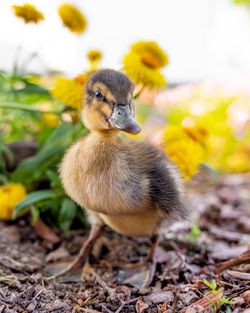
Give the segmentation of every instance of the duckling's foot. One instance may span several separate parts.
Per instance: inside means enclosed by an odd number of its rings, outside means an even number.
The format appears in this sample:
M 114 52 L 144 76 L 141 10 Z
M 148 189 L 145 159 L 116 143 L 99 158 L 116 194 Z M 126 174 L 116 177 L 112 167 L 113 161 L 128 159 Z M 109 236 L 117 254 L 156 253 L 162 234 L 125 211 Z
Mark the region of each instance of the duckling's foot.
M 150 252 L 145 261 L 133 264 L 126 264 L 123 268 L 123 269 L 118 272 L 118 282 L 121 283 L 125 284 L 129 284 L 139 289 L 143 289 L 148 287 L 151 283 L 154 277 L 156 266 L 155 255 L 156 249 L 159 243 L 159 235 L 155 235 L 153 239 L 153 244 L 151 248 Z
M 138 268 L 136 269 L 131 269 L 125 270 L 123 269 L 118 272 L 118 283 L 127 284 L 131 285 L 139 289 L 143 289 L 148 287 L 151 283 L 154 277 L 156 267 L 156 263 L 145 262 L 143 266 L 142 266 L 138 264 Z
M 91 250 L 93 246 L 96 241 L 100 236 L 102 232 L 104 227 L 103 225 L 96 224 L 92 226 L 88 239 L 84 243 L 76 259 L 72 262 L 62 262 L 50 265 L 46 269 L 52 276 L 46 279 L 56 279 L 60 282 L 74 282 L 83 281 L 88 278 L 91 271 L 88 261 L 88 257 Z
M 88 259 L 87 261 L 86 259 L 85 264 L 76 264 L 76 262 L 62 262 L 50 265 L 46 268 L 46 270 L 51 276 L 47 278 L 48 280 L 52 279 L 56 279 L 57 281 L 62 283 L 71 282 L 82 282 L 88 279 L 90 275 L 92 270 L 89 264 Z

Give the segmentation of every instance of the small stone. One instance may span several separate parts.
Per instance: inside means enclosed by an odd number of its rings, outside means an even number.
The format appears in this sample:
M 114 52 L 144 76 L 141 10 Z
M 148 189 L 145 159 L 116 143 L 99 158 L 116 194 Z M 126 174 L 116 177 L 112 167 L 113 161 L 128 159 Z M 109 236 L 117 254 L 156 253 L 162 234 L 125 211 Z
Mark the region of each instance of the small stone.
M 52 262 L 68 258 L 70 256 L 69 252 L 65 249 L 66 248 L 62 246 L 60 247 L 54 251 L 51 252 L 46 256 L 45 261 L 46 263 L 51 262 Z
M 250 233 L 250 218 L 249 218 L 245 216 L 241 216 L 239 219 L 239 223 L 238 221 L 239 225 L 238 226 L 239 230 L 248 234 Z
M 195 292 L 191 290 L 190 290 L 186 293 L 181 293 L 180 295 L 180 299 L 185 306 L 187 306 L 199 299 Z
M 244 305 L 244 299 L 241 297 L 237 297 L 233 298 L 234 305 L 241 306 L 243 303 Z
M 153 302 L 155 304 L 163 303 L 168 302 L 172 302 L 174 298 L 174 296 L 173 292 L 169 291 L 160 291 L 152 293 L 146 297 Z
M 242 297 L 247 305 L 248 304 L 250 303 L 250 290 L 245 291 L 242 295 Z
M 41 273 L 34 273 L 36 274 L 32 274 L 30 277 L 30 281 L 34 283 L 38 283 L 42 281 L 43 279 L 43 277 Z
M 139 299 L 136 303 L 136 312 L 139 313 L 144 313 L 145 311 L 149 306 L 148 304 Z
M 26 308 L 27 311 L 30 312 L 34 312 L 35 309 L 37 305 L 37 303 L 33 301 L 33 302 L 30 303 Z

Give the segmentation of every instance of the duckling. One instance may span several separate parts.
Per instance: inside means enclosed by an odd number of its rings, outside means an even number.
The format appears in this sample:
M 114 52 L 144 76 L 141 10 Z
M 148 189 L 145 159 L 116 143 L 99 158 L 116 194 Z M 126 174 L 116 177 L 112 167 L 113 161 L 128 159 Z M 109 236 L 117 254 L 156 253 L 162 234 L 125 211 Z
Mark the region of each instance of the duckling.
M 143 265 L 154 263 L 155 250 L 158 244 L 160 233 L 176 220 L 185 219 L 187 215 L 187 210 L 184 203 L 182 183 L 179 172 L 162 151 L 147 143 L 138 141 L 121 135 L 122 132 L 137 134 L 142 129 L 135 119 L 135 106 L 133 100 L 133 94 L 134 86 L 131 80 L 121 72 L 109 69 L 104 69 L 96 72 L 90 76 L 85 86 L 84 95 L 84 104 L 82 112 L 82 117 L 84 124 L 90 131 L 88 135 L 78 141 L 66 152 L 60 167 L 60 175 L 66 193 L 86 211 L 92 226 L 89 237 L 85 242 L 76 260 L 65 269 L 57 274 L 59 276 L 71 274 L 83 266 L 95 242 L 102 232 L 105 224 L 120 234 L 133 237 L 154 236 L 154 241 L 150 253 Z M 154 265 L 150 271 L 144 274 L 143 287 L 148 286 L 152 278 Z M 133 279 L 127 278 L 127 282 L 133 284 Z

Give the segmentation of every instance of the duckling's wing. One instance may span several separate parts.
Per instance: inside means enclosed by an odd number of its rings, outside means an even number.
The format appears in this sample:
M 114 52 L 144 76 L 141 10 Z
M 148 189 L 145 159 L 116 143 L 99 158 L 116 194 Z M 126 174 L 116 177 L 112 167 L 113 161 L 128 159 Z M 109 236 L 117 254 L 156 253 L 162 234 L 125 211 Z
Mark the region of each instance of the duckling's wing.
M 184 205 L 182 184 L 179 173 L 175 166 L 167 158 L 162 152 L 162 157 L 158 163 L 154 164 L 148 172 L 150 178 L 151 186 L 151 197 L 154 203 L 156 203 L 162 211 L 176 219 L 183 218 L 187 218 L 188 214 L 188 210 L 185 204 Z
M 134 155 L 137 161 L 137 165 L 142 174 L 146 176 L 150 183 L 150 195 L 153 203 L 162 211 L 175 219 L 184 218 L 188 218 L 188 209 L 184 203 L 182 181 L 179 171 L 174 165 L 166 156 L 163 151 L 160 150 L 149 144 L 142 142 L 134 142 L 131 146 L 134 152 Z

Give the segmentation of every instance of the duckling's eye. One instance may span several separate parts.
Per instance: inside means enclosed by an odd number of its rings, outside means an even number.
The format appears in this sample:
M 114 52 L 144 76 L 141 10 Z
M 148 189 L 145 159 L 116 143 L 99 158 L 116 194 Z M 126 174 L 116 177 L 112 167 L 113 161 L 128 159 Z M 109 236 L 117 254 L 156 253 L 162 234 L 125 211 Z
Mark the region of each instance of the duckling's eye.
M 100 101 L 100 100 L 104 100 L 104 96 L 102 94 L 98 89 L 95 93 L 95 98 Z

